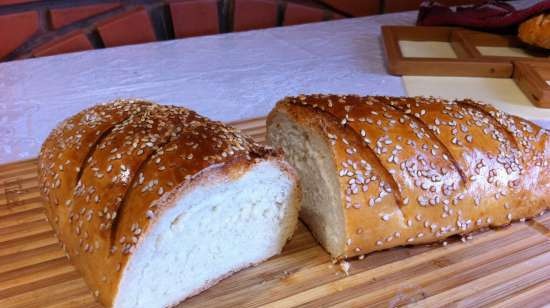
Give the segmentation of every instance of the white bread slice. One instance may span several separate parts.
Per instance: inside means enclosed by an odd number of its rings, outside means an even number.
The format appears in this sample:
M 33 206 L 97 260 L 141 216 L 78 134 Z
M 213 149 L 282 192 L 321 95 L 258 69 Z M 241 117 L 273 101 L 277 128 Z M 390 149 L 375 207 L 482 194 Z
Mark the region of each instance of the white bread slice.
M 113 307 L 125 308 L 136 307 L 160 307 L 173 306 L 190 296 L 197 294 L 233 273 L 249 266 L 259 263 L 281 252 L 282 248 L 295 230 L 298 213 L 297 209 L 299 193 L 295 191 L 295 183 L 281 167 L 279 162 L 269 160 L 258 163 L 235 178 L 235 170 L 228 172 L 233 174 L 230 178 L 226 175 L 227 171 L 214 166 L 203 170 L 190 186 L 184 186 L 167 195 L 158 201 L 171 204 L 157 219 L 134 253 L 123 273 Z

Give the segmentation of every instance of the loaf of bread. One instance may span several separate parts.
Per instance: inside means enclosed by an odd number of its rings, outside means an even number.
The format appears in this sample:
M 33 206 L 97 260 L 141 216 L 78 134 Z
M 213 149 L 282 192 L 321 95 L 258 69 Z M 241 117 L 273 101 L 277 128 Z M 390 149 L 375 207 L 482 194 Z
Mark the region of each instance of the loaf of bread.
M 300 195 L 294 170 L 282 160 L 282 154 L 258 144 L 218 122 L 213 122 L 185 108 L 160 105 L 143 101 L 119 100 L 82 111 L 61 123 L 49 136 L 42 147 L 39 159 L 40 184 L 48 218 L 67 254 L 101 303 L 109 307 L 163 307 L 173 305 L 206 289 L 232 273 L 278 254 L 296 227 Z
M 441 241 L 450 235 L 465 234 L 487 227 L 500 226 L 544 212 L 550 205 L 550 149 L 549 132 L 528 121 L 501 112 L 490 106 L 467 100 L 451 102 L 433 98 L 373 97 L 322 95 L 288 97 L 279 102 L 268 118 L 268 143 L 283 148 L 287 159 L 296 169 L 300 178 L 303 196 L 300 216 L 321 244 L 335 258 L 345 258 L 398 246 Z
M 530 19 L 520 24 L 518 31 L 518 35 L 521 40 L 526 43 L 532 45 L 547 49 L 550 49 L 550 14 L 541 14 Z

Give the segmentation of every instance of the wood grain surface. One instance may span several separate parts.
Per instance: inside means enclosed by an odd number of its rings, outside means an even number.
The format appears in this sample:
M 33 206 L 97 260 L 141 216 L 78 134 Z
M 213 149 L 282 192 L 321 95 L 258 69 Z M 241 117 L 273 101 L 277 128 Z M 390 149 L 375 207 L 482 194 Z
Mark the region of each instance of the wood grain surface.
M 405 247 L 370 254 L 361 260 L 357 259 L 349 261 L 350 268 L 347 276 L 339 264 L 333 264 L 328 256 L 302 224 L 281 254 L 255 267 L 241 271 L 201 294 L 191 298 L 179 306 L 184 307 L 384 307 L 406 306 L 433 307 L 445 306 L 476 307 L 490 306 L 499 307 L 539 307 L 550 305 L 550 213 L 526 222 L 517 222 L 505 228 L 478 233 L 464 242 L 459 238 L 450 238 L 446 246 L 441 245 Z M 99 307 L 83 280 L 71 265 L 58 244 L 45 217 L 40 199 L 36 172 L 37 161 L 33 159 L 0 166 L 0 307 Z M 233 124 L 262 142 L 266 126 L 264 118 Z
M 550 108 L 550 83 L 547 82 L 550 80 L 550 63 L 533 62 L 528 60 L 526 61 L 514 61 L 515 70 L 514 71 L 513 78 L 517 85 L 525 94 L 528 99 L 536 106 L 543 108 Z

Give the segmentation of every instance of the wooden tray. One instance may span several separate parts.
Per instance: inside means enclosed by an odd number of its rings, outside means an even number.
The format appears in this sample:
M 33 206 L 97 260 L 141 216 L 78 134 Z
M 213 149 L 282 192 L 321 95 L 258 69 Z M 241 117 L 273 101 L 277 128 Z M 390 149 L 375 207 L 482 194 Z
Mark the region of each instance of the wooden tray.
M 300 225 L 292 240 L 286 245 L 283 254 L 267 261 L 258 266 L 241 271 L 201 294 L 184 302 L 184 307 L 328 307 L 398 306 L 413 303 L 423 307 L 450 306 L 476 307 L 485 306 L 516 307 L 537 307 L 550 303 L 550 213 L 525 223 L 516 223 L 504 228 L 481 233 L 464 243 L 457 238 L 449 239 L 447 245 L 405 247 L 370 254 L 362 260 L 351 260 L 349 276 L 345 275 L 316 242 L 304 226 Z M 0 307 L 99 307 L 82 279 L 63 254 L 44 215 L 39 195 L 36 171 L 37 161 L 33 159 L 0 166 Z M 264 118 L 233 124 L 262 142 L 265 130 Z
M 388 70 L 391 74 L 398 75 L 460 76 L 475 77 L 510 78 L 514 70 L 513 60 L 524 60 L 544 62 L 550 61 L 550 52 L 539 49 L 529 48 L 515 36 L 493 34 L 458 28 L 447 27 L 397 26 L 382 26 L 382 32 Z M 450 44 L 457 58 L 415 57 L 405 57 L 401 51 L 399 41 L 436 42 L 446 42 Z M 513 47 L 525 49 L 531 57 L 493 56 L 484 55 L 477 48 L 482 47 Z

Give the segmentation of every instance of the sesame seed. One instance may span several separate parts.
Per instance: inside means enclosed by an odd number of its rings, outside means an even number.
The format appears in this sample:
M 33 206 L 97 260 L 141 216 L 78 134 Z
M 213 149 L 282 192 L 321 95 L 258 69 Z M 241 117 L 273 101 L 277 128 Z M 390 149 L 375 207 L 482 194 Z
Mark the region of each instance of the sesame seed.
M 383 214 L 381 217 L 382 220 L 384 221 L 388 221 L 390 217 L 390 215 L 388 214 Z
M 374 198 L 370 198 L 369 202 L 369 206 L 372 207 L 375 205 L 375 199 Z

